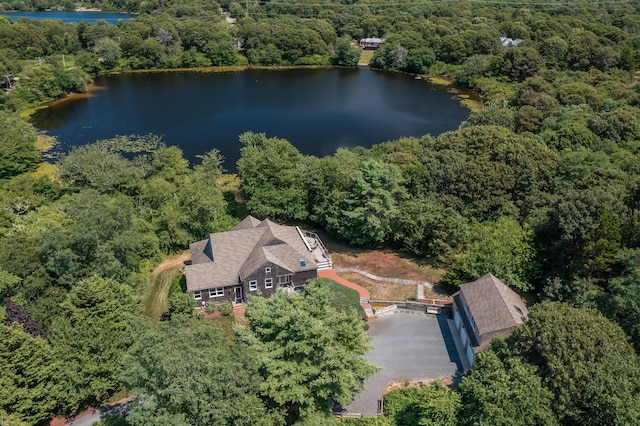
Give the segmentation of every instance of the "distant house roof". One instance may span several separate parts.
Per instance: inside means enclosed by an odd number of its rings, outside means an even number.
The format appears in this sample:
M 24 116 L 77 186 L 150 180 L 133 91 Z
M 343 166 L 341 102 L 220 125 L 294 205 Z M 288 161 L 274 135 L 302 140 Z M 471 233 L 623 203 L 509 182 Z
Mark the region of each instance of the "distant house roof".
M 384 41 L 384 39 L 378 38 L 365 38 L 360 40 L 359 45 L 362 47 L 379 47 Z
M 477 328 L 479 337 L 479 341 L 470 332 L 474 348 L 474 352 L 481 350 L 488 344 L 492 336 L 497 334 L 506 335 L 515 327 L 522 325 L 528 319 L 528 310 L 519 295 L 512 290 L 493 275 L 489 273 L 475 281 L 460 286 L 460 291 L 454 294 L 454 302 L 463 313 L 460 295 L 461 293 Z
M 501 36 L 500 38 L 501 44 L 505 47 L 516 47 L 524 41 L 521 39 L 514 39 Z
M 190 244 L 191 262 L 185 269 L 188 290 L 192 291 L 238 284 L 267 262 L 293 273 L 317 269 L 316 261 L 306 245 L 300 232 L 297 227 L 279 225 L 266 219 L 261 221 L 249 216 L 230 231 L 211 234 L 207 239 Z

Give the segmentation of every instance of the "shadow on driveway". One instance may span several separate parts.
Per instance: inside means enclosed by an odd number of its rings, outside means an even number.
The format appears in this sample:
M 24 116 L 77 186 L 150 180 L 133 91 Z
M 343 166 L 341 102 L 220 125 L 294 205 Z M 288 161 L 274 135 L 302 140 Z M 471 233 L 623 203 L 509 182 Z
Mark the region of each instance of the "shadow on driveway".
M 368 333 L 373 337 L 371 343 L 375 348 L 366 356 L 370 362 L 382 368 L 375 376 L 365 382 L 365 391 L 360 395 L 347 407 L 346 411 L 353 414 L 374 415 L 378 414 L 378 402 L 386 392 L 387 384 L 392 381 L 400 381 L 404 379 L 433 379 L 443 377 L 453 377 L 462 368 L 451 332 L 447 326 L 446 320 L 411 311 L 399 311 L 390 315 L 370 321 Z

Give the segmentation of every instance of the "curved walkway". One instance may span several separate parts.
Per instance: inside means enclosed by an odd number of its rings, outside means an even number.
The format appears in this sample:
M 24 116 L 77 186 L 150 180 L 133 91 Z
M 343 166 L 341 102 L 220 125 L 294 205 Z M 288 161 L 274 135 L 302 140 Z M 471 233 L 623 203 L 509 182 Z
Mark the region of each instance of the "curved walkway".
M 355 290 L 359 293 L 361 299 L 366 299 L 367 301 L 370 299 L 370 295 L 369 290 L 359 285 L 345 279 L 341 277 L 333 270 L 318 270 L 318 276 L 322 278 L 327 278 L 337 282 L 345 286 Z
M 434 285 L 431 283 L 423 281 L 395 278 L 381 277 L 359 269 L 355 268 L 336 268 L 335 271 L 338 272 L 348 272 L 357 273 L 374 280 L 378 281 L 398 283 L 402 284 L 415 285 L 423 285 L 430 289 L 433 289 Z

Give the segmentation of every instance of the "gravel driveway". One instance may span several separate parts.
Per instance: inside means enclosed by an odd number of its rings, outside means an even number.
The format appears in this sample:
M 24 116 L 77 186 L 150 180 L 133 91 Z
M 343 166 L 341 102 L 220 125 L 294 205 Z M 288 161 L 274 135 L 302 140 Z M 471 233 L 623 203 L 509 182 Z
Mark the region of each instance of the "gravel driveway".
M 422 313 L 400 310 L 392 314 L 369 321 L 368 334 L 373 337 L 372 344 L 375 348 L 366 356 L 370 362 L 382 368 L 375 376 L 365 382 L 365 391 L 352 402 L 345 410 L 352 414 L 376 415 L 378 411 L 378 401 L 382 399 L 388 382 L 406 379 L 423 379 L 454 376 L 462 367 L 446 318 L 430 316 Z

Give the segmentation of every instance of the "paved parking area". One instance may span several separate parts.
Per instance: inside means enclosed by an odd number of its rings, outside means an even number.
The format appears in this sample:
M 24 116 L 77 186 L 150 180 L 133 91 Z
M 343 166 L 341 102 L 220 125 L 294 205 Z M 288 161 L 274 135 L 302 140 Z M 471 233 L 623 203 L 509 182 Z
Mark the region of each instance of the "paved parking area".
M 406 379 L 423 379 L 454 376 L 458 370 L 462 371 L 462 365 L 446 318 L 430 316 L 423 313 L 408 311 L 398 311 L 387 316 L 370 320 L 368 334 L 373 336 L 372 344 L 375 348 L 366 356 L 370 362 L 382 368 L 375 376 L 365 382 L 365 391 L 354 400 L 345 410 L 353 414 L 375 415 L 378 411 L 378 400 L 382 399 L 388 382 Z

